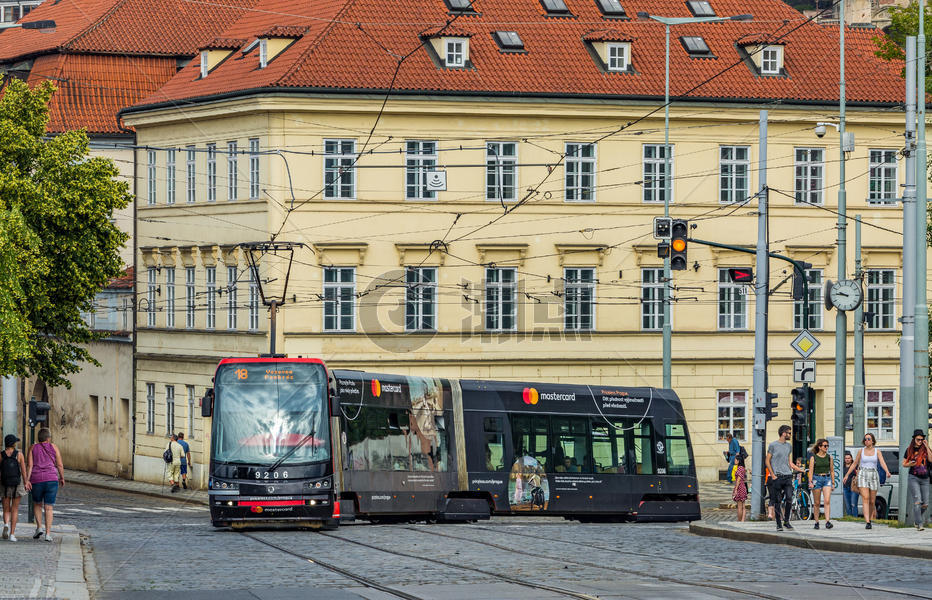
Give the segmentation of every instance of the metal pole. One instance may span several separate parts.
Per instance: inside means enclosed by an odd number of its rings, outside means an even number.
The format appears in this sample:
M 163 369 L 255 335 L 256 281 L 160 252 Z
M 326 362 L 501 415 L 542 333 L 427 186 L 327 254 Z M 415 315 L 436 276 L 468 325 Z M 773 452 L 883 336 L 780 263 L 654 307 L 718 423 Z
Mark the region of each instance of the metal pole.
M 763 505 L 764 465 L 764 448 L 766 432 L 766 422 L 763 412 L 766 404 L 767 382 L 767 319 L 769 292 L 769 254 L 767 228 L 768 197 L 767 192 L 767 128 L 768 110 L 761 110 L 759 129 L 759 168 L 760 192 L 758 196 L 758 235 L 756 255 L 757 279 L 755 285 L 756 298 L 755 305 L 755 348 L 753 372 L 753 394 L 754 400 L 752 438 L 752 482 L 751 515 L 753 520 L 765 513 Z
M 839 170 L 837 241 L 838 251 L 838 281 L 846 280 L 846 221 L 845 154 L 844 149 L 845 127 L 845 50 L 844 46 L 845 34 L 845 0 L 840 1 L 839 31 L 840 69 L 839 92 L 839 139 L 840 143 L 839 150 L 840 155 Z M 846 390 L 847 334 L 846 312 L 836 309 L 836 324 L 835 339 L 836 343 L 835 358 L 835 422 L 834 435 L 843 437 L 845 432 L 844 425 Z
M 28 523 L 35 523 L 34 504 L 31 492 L 27 494 L 28 501 L 27 508 Z M 30 420 L 29 430 L 30 434 L 29 447 L 28 452 L 32 452 L 32 447 L 35 442 L 35 427 Z
M 663 359 L 662 370 L 663 388 L 672 389 L 672 330 L 671 285 L 672 273 L 669 253 L 664 259 L 663 267 L 664 273 L 663 302 L 662 349 Z M 665 62 L 665 95 L 664 130 L 664 217 L 670 217 L 670 200 L 671 188 L 669 134 L 669 113 L 670 105 L 669 92 L 670 70 L 669 62 L 670 56 L 670 26 L 665 24 L 665 39 L 666 43 Z
M 916 181 L 916 218 L 913 225 L 917 231 L 916 274 L 915 345 L 915 401 L 913 414 L 917 419 L 913 426 L 926 432 L 928 425 L 927 413 L 929 398 L 929 323 L 927 299 L 927 224 L 928 220 L 927 191 L 928 179 L 927 170 L 926 123 L 926 54 L 927 50 L 924 30 L 925 0 L 919 0 L 919 29 L 917 39 L 917 148 L 915 161 Z
M 916 86 L 917 73 L 916 66 L 917 41 L 915 36 L 908 36 L 906 40 L 906 114 L 905 137 L 906 171 L 903 199 L 903 272 L 902 333 L 900 343 L 900 361 L 899 434 L 900 456 L 904 456 L 911 432 L 909 414 L 915 399 L 916 354 L 915 337 L 916 330 L 915 307 L 917 272 L 917 228 L 913 225 L 918 219 L 918 205 L 916 201 L 916 184 L 917 170 L 915 165 L 916 105 L 917 101 Z M 908 486 L 898 486 L 904 488 L 898 492 L 898 506 L 907 507 Z M 905 524 L 907 510 L 898 510 L 898 521 Z M 863 437 L 863 421 L 860 429 Z M 855 441 L 860 439 L 855 433 Z
M 273 357 L 276 353 L 276 340 L 277 302 L 276 300 L 271 300 L 270 305 L 270 353 Z
M 864 359 L 863 346 L 864 324 L 864 307 L 862 302 L 857 307 L 854 314 L 854 367 L 853 402 L 853 440 L 856 446 L 863 439 L 865 423 L 865 403 Z M 855 278 L 860 281 L 863 277 L 861 249 L 861 216 L 856 214 L 855 221 L 856 228 L 855 261 Z
M 19 399 L 17 391 L 18 385 L 18 381 L 16 377 L 3 377 L 2 382 L 2 431 L 4 435 L 13 434 L 17 434 L 18 424 L 18 417 Z

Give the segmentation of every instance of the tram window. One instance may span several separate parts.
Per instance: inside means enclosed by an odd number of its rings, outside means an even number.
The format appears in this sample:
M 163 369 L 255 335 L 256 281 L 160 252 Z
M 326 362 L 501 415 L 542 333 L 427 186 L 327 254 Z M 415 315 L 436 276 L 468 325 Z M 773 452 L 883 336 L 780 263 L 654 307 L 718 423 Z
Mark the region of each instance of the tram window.
M 635 466 L 637 474 L 654 474 L 653 455 L 651 432 L 651 427 L 649 422 L 635 423 L 633 427 L 634 439 L 634 446 Z
M 626 441 L 626 427 L 623 421 L 609 421 L 603 418 L 599 418 L 592 421 L 592 447 L 593 467 L 597 473 L 626 473 L 626 450 L 628 445 Z
M 587 423 L 585 418 L 573 417 L 553 417 L 551 422 L 554 438 L 552 446 L 555 450 L 551 468 L 546 470 L 553 472 L 589 472 L 588 465 L 588 455 L 589 449 Z
M 691 463 L 686 434 L 685 424 L 666 424 L 666 445 L 667 467 L 667 474 L 676 475 L 689 475 L 691 470 Z
M 514 453 L 515 461 L 524 456 L 532 456 L 545 471 L 549 471 L 550 457 L 548 440 L 549 420 L 546 416 L 526 416 L 512 415 L 513 431 Z
M 484 462 L 486 471 L 493 472 L 505 471 L 504 458 L 504 445 L 503 422 L 502 417 L 485 417 L 483 423 L 485 446 Z
M 347 438 L 348 468 L 352 470 L 397 471 L 449 471 L 449 440 L 443 415 L 428 411 L 408 411 L 378 407 L 363 406 L 354 420 L 347 419 L 345 427 Z

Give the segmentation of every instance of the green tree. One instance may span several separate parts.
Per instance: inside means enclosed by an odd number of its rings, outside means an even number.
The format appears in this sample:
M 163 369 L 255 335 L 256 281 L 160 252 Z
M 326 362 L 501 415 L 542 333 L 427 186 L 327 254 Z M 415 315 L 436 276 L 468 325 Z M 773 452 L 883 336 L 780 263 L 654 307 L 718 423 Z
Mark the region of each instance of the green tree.
M 872 39 L 878 48 L 874 55 L 887 60 L 905 61 L 905 37 L 918 34 L 919 24 L 919 8 L 917 2 L 913 1 L 905 6 L 890 6 L 889 11 L 891 19 L 891 24 L 886 30 L 886 36 L 877 36 Z M 928 3 L 926 7 L 924 25 L 928 51 L 929 43 L 932 43 L 932 14 Z M 932 92 L 932 61 L 926 60 L 926 92 Z M 905 78 L 905 65 L 901 73 Z
M 32 89 L 16 78 L 9 82 L 0 101 L 0 375 L 39 376 L 48 384 L 70 386 L 66 376 L 78 372 L 80 361 L 99 364 L 87 351 L 87 344 L 103 335 L 90 330 L 82 318 L 82 311 L 92 310 L 94 296 L 111 279 L 122 274 L 124 267 L 118 253 L 128 237 L 109 221 L 114 211 L 127 206 L 131 199 L 127 182 L 117 180 L 118 171 L 111 160 L 88 155 L 88 138 L 85 131 L 73 131 L 47 139 L 48 104 L 55 87 L 47 82 Z

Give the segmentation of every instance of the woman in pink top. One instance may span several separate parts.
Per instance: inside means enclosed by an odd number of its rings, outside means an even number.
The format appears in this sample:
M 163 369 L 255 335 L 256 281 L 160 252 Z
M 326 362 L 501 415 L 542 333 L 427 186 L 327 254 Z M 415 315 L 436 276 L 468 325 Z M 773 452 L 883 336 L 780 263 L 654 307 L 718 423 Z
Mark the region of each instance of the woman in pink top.
M 37 523 L 37 528 L 33 538 L 37 539 L 44 535 L 45 541 L 52 542 L 51 532 L 53 517 L 53 509 L 59 486 L 64 486 L 64 472 L 60 452 L 56 445 L 50 442 L 50 429 L 42 428 L 38 433 L 38 442 L 30 448 L 27 469 L 27 478 L 32 486 L 32 497 L 35 504 L 35 512 Z

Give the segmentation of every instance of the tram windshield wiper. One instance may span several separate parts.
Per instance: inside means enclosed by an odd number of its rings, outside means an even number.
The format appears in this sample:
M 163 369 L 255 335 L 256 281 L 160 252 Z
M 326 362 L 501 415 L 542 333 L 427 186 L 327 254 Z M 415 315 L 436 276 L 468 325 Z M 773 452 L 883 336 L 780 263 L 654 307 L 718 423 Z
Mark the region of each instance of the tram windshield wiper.
M 270 471 L 274 471 L 293 455 L 309 441 L 315 437 L 317 431 L 312 431 L 305 436 L 288 451 L 271 465 L 268 469 Z

